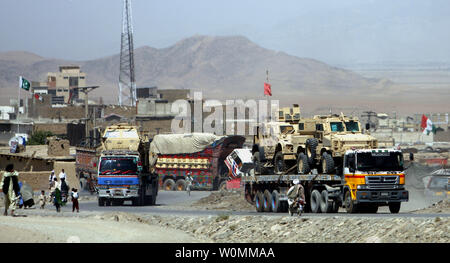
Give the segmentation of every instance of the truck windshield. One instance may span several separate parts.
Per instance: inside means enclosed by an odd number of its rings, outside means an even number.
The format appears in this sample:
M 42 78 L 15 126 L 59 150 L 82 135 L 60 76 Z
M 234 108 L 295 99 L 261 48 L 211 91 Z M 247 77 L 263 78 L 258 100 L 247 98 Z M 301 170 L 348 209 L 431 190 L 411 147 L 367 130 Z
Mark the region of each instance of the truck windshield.
M 357 170 L 362 171 L 403 171 L 403 157 L 402 153 L 398 152 L 369 152 L 365 153 L 357 153 Z
M 112 175 L 129 174 L 129 175 L 133 174 L 137 174 L 138 169 L 137 166 L 137 161 L 135 157 L 103 157 L 101 160 L 99 168 L 99 174 L 102 175 Z
M 335 132 L 339 132 L 344 131 L 344 128 L 342 122 L 332 122 L 331 121 L 330 126 L 331 131 Z
M 345 122 L 346 130 L 352 132 L 357 132 L 359 131 L 359 127 L 358 122 L 352 121 L 348 121 L 350 122 Z
M 280 130 L 281 134 L 285 134 L 293 132 L 294 130 L 293 126 L 280 126 Z

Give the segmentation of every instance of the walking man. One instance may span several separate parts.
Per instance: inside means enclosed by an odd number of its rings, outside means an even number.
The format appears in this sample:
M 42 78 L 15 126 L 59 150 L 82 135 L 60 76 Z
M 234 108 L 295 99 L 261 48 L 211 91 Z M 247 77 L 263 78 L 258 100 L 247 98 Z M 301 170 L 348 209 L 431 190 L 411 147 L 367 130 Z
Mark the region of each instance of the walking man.
M 74 210 L 76 209 L 78 214 L 79 210 L 79 203 L 78 201 L 79 195 L 77 191 L 77 189 L 73 188 L 72 187 L 72 192 L 71 194 L 73 206 L 72 204 L 72 212 L 76 211 Z
M 12 210 L 11 211 L 11 216 L 14 216 L 14 212 L 17 206 L 17 202 L 20 198 L 19 193 L 20 189 L 19 184 L 18 172 L 14 170 L 13 164 L 8 164 L 2 178 L 1 184 L 1 188 L 4 194 L 5 209 L 4 214 L 6 217 L 8 214 L 8 209 Z

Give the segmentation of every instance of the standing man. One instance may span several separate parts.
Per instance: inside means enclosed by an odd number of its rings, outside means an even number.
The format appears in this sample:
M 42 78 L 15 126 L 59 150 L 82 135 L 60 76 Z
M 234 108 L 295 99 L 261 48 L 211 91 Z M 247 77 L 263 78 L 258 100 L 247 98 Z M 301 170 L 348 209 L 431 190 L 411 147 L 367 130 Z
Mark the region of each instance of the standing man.
M 54 181 L 54 179 L 56 176 L 54 170 L 52 170 L 50 175 L 49 178 L 49 189 L 51 188 Z
M 63 168 L 59 175 L 59 179 L 61 180 L 65 180 L 66 178 L 66 174 Z
M 8 214 L 8 208 L 11 209 L 11 216 L 14 216 L 14 212 L 16 208 L 17 202 L 20 198 L 19 193 L 20 190 L 18 177 L 19 175 L 17 171 L 14 171 L 14 167 L 13 164 L 8 164 L 2 178 L 1 184 L 1 188 L 4 194 L 5 208 L 4 215 L 7 216 Z

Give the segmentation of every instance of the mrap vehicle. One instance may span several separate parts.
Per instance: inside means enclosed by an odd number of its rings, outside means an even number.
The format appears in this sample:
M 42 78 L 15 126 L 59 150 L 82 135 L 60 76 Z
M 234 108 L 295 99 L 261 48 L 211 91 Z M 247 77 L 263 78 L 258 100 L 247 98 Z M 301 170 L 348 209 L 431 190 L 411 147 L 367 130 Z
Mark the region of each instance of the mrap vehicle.
M 405 188 L 405 173 L 403 165 L 403 153 L 398 149 L 354 149 L 346 151 L 343 160 L 342 174 L 289 174 L 285 173 L 273 175 L 252 175 L 242 176 L 241 180 L 244 186 L 246 200 L 255 205 L 257 212 L 287 212 L 287 191 L 292 185 L 293 179 L 299 179 L 305 189 L 306 211 L 316 213 L 336 213 L 341 206 L 349 213 L 376 213 L 379 206 L 389 206 L 390 213 L 399 213 L 402 202 L 408 201 L 409 193 Z

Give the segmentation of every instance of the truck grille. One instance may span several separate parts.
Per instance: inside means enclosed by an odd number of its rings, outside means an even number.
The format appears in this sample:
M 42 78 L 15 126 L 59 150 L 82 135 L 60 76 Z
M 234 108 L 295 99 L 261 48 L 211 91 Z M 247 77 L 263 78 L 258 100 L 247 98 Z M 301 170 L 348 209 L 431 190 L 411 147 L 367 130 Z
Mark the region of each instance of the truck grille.
M 382 189 L 388 187 L 399 183 L 399 177 L 397 176 L 366 176 L 366 183 L 369 187 L 371 189 Z

